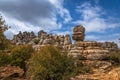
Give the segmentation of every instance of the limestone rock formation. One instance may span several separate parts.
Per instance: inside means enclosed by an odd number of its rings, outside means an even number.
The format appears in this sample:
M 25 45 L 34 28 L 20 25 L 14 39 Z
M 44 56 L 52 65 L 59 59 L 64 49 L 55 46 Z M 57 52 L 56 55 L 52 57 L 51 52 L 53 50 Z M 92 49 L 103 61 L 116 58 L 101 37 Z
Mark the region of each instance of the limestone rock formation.
M 77 25 L 79 26 L 74 27 L 73 32 L 73 37 L 72 35 L 73 40 L 78 41 L 84 41 L 85 33 L 85 28 L 81 25 Z
M 117 51 L 118 49 L 118 45 L 116 43 L 112 42 L 105 42 L 101 44 L 101 46 L 104 50 L 105 49 L 112 51 Z
M 108 51 L 117 51 L 118 49 L 118 47 L 116 43 L 112 42 L 104 42 L 88 41 L 84 41 L 85 35 L 85 28 L 81 25 L 77 25 L 79 26 L 75 26 L 75 28 L 73 30 L 73 35 L 72 37 L 74 41 L 75 39 L 75 44 L 72 44 L 72 42 L 71 38 L 69 34 L 64 35 L 66 36 L 62 35 L 55 35 L 49 34 L 46 32 L 42 30 L 39 31 L 37 36 L 34 36 L 36 35 L 32 32 L 21 32 L 20 30 L 19 34 L 15 35 L 14 36 L 13 40 L 12 40 L 14 44 L 20 45 L 21 44 L 32 44 L 37 51 L 39 47 L 40 49 L 43 46 L 48 45 L 52 45 L 60 47 L 64 49 L 64 51 L 66 51 L 70 53 L 71 54 L 78 56 L 83 55 L 84 52 L 86 54 L 84 55 L 85 57 L 88 52 L 90 53 L 94 53 L 92 52 L 96 53 L 96 51 L 99 52 L 99 53 L 94 55 L 95 56 L 101 55 L 102 56 L 106 55 L 107 52 L 108 54 Z M 91 58 L 91 56 L 94 56 L 90 54 L 89 53 L 88 58 Z M 104 52 L 106 54 L 98 54 L 101 53 Z
M 64 45 L 70 45 L 71 43 L 71 39 L 69 34 L 66 34 L 64 40 Z
M 66 36 L 62 35 L 55 35 L 49 34 L 46 32 L 42 30 L 40 31 L 39 31 L 37 36 L 35 36 L 35 35 L 32 31 L 31 33 L 27 32 L 22 32 L 24 33 L 20 32 L 18 33 L 20 34 L 15 35 L 13 39 L 13 43 L 20 45 L 21 44 L 32 44 L 34 49 L 37 50 L 39 50 L 42 46 L 51 45 L 57 46 L 62 48 L 68 51 L 69 49 L 70 51 L 72 42 L 69 34 L 64 35 Z
M 108 71 L 109 69 L 111 69 L 111 66 L 112 64 L 109 62 L 108 61 L 104 61 L 104 60 L 107 60 L 109 58 L 109 51 L 111 49 L 111 45 L 114 45 L 114 47 L 112 46 L 114 48 L 115 47 L 116 48 L 118 47 L 114 43 L 108 43 L 106 42 L 106 43 L 96 42 L 96 41 L 84 41 L 84 37 L 85 37 L 85 28 L 83 26 L 79 25 L 75 27 L 73 31 L 73 37 L 72 38 L 73 38 L 73 40 L 75 40 L 75 43 L 73 44 L 73 46 L 68 54 L 68 55 L 72 55 L 74 58 L 78 58 L 79 60 L 83 60 L 83 62 L 84 64 L 91 65 L 92 67 L 100 69 L 102 72 L 105 72 Z M 105 48 L 103 47 L 104 44 Z M 94 65 L 97 65 L 96 67 Z M 88 63 L 90 63 L 88 64 Z
M 42 30 L 41 29 L 38 33 L 38 38 L 43 38 L 44 39 L 46 37 L 47 33 Z
M 22 34 L 21 30 L 17 35 L 14 35 L 13 42 L 14 43 L 19 45 L 20 44 L 26 44 L 30 42 L 31 40 L 35 38 L 35 36 L 34 32 L 23 32 Z

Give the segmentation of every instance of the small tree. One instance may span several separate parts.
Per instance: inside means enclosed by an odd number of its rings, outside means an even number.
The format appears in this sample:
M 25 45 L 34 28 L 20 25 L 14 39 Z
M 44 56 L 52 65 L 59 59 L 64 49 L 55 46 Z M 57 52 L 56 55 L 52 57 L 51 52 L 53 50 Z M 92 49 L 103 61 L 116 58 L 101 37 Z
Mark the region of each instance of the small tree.
M 71 77 L 77 73 L 77 68 L 74 64 L 74 59 L 73 61 L 72 57 L 68 57 L 67 55 L 63 54 L 61 54 L 60 50 L 59 50 L 56 48 L 51 46 L 48 46 L 44 47 L 39 51 L 33 54 L 29 61 L 28 66 L 29 67 L 27 72 L 29 76 L 33 76 L 33 80 L 69 80 L 70 76 Z
M 6 37 L 4 34 L 4 30 L 5 32 L 8 28 L 8 25 L 6 25 L 4 20 L 3 19 L 1 15 L 0 18 L 0 50 L 2 50 L 2 51 L 6 49 L 8 46 L 10 42 Z
M 25 61 L 27 61 L 31 56 L 31 55 L 33 52 L 34 51 L 31 45 L 20 45 L 22 46 L 18 46 L 14 48 L 11 52 L 10 57 L 11 55 L 11 65 L 18 66 L 23 69 L 26 70 L 26 68 L 25 63 L 26 65 Z
M 10 63 L 10 58 L 8 54 L 2 53 L 0 50 L 0 66 L 4 66 Z
M 110 58 L 108 58 L 116 64 L 114 65 L 120 65 L 120 52 L 116 53 L 117 52 L 114 52 L 110 54 Z

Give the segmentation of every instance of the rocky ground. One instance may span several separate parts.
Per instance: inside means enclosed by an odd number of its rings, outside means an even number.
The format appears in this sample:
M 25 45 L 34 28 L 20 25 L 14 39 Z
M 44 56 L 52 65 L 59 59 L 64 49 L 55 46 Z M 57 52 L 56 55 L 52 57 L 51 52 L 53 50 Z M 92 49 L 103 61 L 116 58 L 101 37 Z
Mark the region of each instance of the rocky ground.
M 73 80 L 120 80 L 120 67 L 116 67 L 118 68 L 114 68 L 110 71 L 106 73 L 103 73 L 96 69 L 93 69 L 93 73 L 91 74 L 82 74 L 81 76 L 81 74 L 72 79 Z
M 89 74 L 80 74 L 74 78 L 71 78 L 71 80 L 120 80 L 120 67 L 113 67 L 110 71 L 105 73 L 101 72 L 97 69 L 93 69 L 93 73 Z M 22 76 L 24 72 L 23 71 L 23 70 L 17 67 L 14 67 L 9 66 L 5 67 L 0 67 L 0 73 L 1 79 L 0 80 L 30 80 L 28 79 L 21 78 L 24 76 Z

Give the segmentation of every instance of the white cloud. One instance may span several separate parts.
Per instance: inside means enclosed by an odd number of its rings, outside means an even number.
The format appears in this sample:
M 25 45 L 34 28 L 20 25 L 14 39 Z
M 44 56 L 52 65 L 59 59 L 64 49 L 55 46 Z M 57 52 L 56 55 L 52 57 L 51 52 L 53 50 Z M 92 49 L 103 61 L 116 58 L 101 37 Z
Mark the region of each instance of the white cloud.
M 61 25 L 63 24 L 59 23 L 57 25 L 56 20 L 55 18 L 51 19 L 48 18 L 44 19 L 46 18 L 38 20 L 41 22 L 39 22 L 40 26 L 36 26 L 32 24 L 25 22 L 23 22 L 13 18 L 9 18 L 7 15 L 7 17 L 3 15 L 3 16 L 5 20 L 6 22 L 7 20 L 7 24 L 8 24 L 12 27 L 8 29 L 5 33 L 8 38 L 12 38 L 14 33 L 15 34 L 16 34 L 20 31 L 24 32 L 25 31 L 29 31 L 27 32 L 34 31 L 36 33 L 41 30 L 44 30 L 49 32 L 50 30 L 54 30 L 59 29 L 63 26 Z
M 99 32 L 99 33 L 103 32 L 107 29 L 112 28 L 120 27 L 120 25 L 119 27 L 120 23 L 114 22 L 112 22 L 111 17 L 107 16 L 106 17 L 107 13 L 99 6 L 95 6 L 97 5 L 93 6 L 89 3 L 87 2 L 81 5 L 82 6 L 78 6 L 77 5 L 76 12 L 81 14 L 81 17 L 79 17 L 83 19 L 81 19 L 73 22 L 76 24 L 81 24 L 85 26 L 86 27 L 86 31 L 89 32 Z M 105 17 L 107 18 L 104 18 Z
M 49 0 L 56 8 L 56 9 L 58 13 L 59 15 L 60 13 L 60 16 L 64 19 L 64 23 L 67 23 L 71 21 L 72 19 L 72 18 L 69 12 L 66 8 L 63 7 L 63 4 L 64 0 Z
M 37 32 L 42 29 L 49 32 L 53 30 L 57 30 L 61 29 L 63 24 L 66 23 L 67 23 L 72 20 L 72 19 L 69 12 L 66 8 L 64 8 L 63 4 L 64 0 L 44 0 L 46 1 L 38 0 L 34 1 L 30 0 L 25 0 L 27 1 L 21 0 L 17 0 L 19 1 L 12 0 L 8 2 L 6 1 L 8 0 L 3 0 L 1 1 L 0 2 L 0 12 L 5 20 L 7 24 L 11 26 L 11 30 L 10 28 L 5 34 L 9 37 L 11 38 L 11 34 L 16 34 L 20 31 L 32 31 Z M 58 13 L 60 16 L 63 20 L 64 21 L 58 22 L 58 21 L 57 17 Z M 13 5 L 10 4 L 13 3 Z M 31 6 L 32 4 L 32 8 Z M 7 4 L 9 5 L 6 5 Z M 18 5 L 15 5 L 16 4 Z

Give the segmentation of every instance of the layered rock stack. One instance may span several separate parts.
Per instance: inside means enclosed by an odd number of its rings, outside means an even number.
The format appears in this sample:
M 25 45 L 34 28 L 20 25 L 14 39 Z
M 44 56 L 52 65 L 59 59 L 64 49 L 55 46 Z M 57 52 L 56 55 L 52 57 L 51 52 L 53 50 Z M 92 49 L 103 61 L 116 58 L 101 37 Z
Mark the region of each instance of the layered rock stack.
M 22 34 L 21 30 L 17 35 L 14 35 L 13 42 L 14 43 L 19 45 L 20 44 L 27 44 L 35 38 L 35 36 L 34 32 L 23 32 Z
M 93 41 L 84 41 L 85 33 L 85 28 L 83 26 L 79 25 L 77 26 L 73 29 L 73 35 L 72 37 L 74 41 L 75 39 L 75 44 L 74 42 L 73 46 L 68 55 L 72 55 L 74 57 L 80 59 L 78 60 L 83 60 L 82 62 L 88 65 L 91 65 L 93 67 L 98 68 L 102 71 L 105 72 L 103 71 L 107 71 L 104 69 L 107 69 L 108 70 L 112 65 L 110 62 L 106 61 L 108 59 L 109 55 L 109 50 L 107 49 L 102 48 L 104 47 L 100 47 L 104 44 L 99 42 Z
M 103 49 L 105 49 L 111 51 L 117 52 L 118 50 L 118 45 L 116 43 L 112 42 L 103 42 L 105 43 L 101 43 L 100 47 Z
M 69 34 L 63 35 L 55 35 L 49 34 L 46 32 L 42 30 L 40 31 L 39 31 L 37 36 L 34 36 L 36 35 L 32 32 L 19 32 L 19 34 L 15 35 L 14 34 L 13 43 L 14 43 L 18 45 L 25 44 L 32 44 L 34 49 L 37 50 L 38 50 L 42 47 L 48 45 L 53 45 L 61 48 L 65 50 L 66 51 L 70 50 L 72 42 L 71 41 L 70 35 Z
M 77 41 L 75 42 L 84 41 L 85 33 L 85 28 L 81 25 L 76 26 L 73 30 L 73 37 L 72 35 L 73 40 Z

